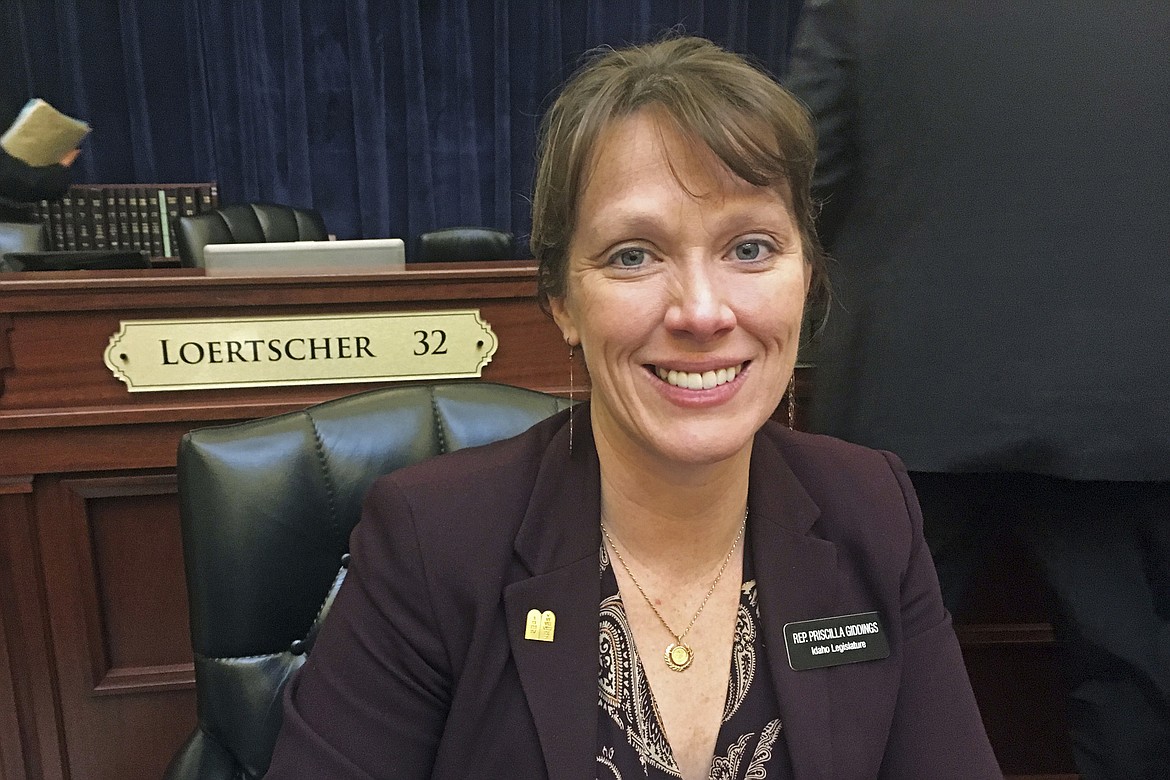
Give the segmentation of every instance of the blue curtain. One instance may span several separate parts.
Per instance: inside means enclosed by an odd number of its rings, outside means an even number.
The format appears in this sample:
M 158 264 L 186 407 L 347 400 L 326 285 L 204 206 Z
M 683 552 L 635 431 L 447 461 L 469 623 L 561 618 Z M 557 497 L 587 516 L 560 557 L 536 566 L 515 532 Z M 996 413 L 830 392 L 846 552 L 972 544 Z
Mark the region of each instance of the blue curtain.
M 536 127 L 546 101 L 591 47 L 649 41 L 674 28 L 711 38 L 779 74 L 785 62 L 800 0 L 344 0 L 167 0 L 0 0 L 0 81 L 5 107 L 37 95 L 94 126 L 73 174 L 79 183 L 218 181 L 222 203 L 267 201 L 319 208 L 330 230 L 342 238 L 399 236 L 410 239 L 432 228 L 484 224 L 527 235 Z

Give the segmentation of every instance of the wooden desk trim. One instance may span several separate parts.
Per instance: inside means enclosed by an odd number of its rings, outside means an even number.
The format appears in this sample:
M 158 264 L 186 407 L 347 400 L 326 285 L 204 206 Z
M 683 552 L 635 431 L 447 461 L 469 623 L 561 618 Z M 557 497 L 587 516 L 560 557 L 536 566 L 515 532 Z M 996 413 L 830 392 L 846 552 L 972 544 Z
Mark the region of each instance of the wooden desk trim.
M 536 297 L 536 263 L 531 261 L 408 264 L 402 270 L 375 274 L 228 276 L 209 276 L 201 269 L 143 269 L 139 270 L 6 273 L 0 276 L 0 314 L 54 311 L 65 305 L 76 310 L 108 310 L 178 306 L 191 308 L 208 306 L 207 300 L 197 300 L 213 289 L 228 297 L 218 301 L 221 307 L 243 302 L 242 298 L 255 305 L 274 305 L 322 301 L 317 294 L 322 289 L 331 290 L 330 303 L 385 301 L 389 302 L 445 299 L 443 292 L 458 284 L 465 298 Z

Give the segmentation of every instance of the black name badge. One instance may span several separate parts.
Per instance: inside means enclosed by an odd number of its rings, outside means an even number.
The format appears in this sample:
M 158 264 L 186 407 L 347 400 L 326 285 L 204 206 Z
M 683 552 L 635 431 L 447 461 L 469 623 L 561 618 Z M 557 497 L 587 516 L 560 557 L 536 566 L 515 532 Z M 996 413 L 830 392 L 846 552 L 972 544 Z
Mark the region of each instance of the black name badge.
M 887 636 L 877 612 L 868 612 L 789 623 L 783 629 L 790 666 L 794 671 L 800 671 L 887 658 L 890 652 Z

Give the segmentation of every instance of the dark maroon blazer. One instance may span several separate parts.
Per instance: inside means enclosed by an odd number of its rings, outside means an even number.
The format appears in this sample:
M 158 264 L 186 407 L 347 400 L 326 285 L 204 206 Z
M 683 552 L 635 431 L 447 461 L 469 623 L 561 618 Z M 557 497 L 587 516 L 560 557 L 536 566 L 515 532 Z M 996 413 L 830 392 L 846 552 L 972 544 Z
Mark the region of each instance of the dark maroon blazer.
M 510 440 L 438 457 L 377 480 L 352 538 L 350 570 L 309 659 L 286 688 L 283 725 L 268 778 L 542 778 L 587 780 L 596 776 L 600 579 L 599 468 L 585 405 L 576 409 L 573 453 L 563 412 Z M 921 529 L 920 512 L 904 469 L 893 456 L 821 436 L 793 432 L 770 422 L 755 436 L 749 490 L 751 548 L 771 676 L 797 778 L 905 778 L 977 780 L 1002 777 L 986 737 Z M 781 629 L 787 622 L 878 611 L 888 632 L 891 655 L 880 660 L 798 672 L 790 668 Z M 524 640 L 527 612 L 533 608 L 556 613 L 554 642 Z

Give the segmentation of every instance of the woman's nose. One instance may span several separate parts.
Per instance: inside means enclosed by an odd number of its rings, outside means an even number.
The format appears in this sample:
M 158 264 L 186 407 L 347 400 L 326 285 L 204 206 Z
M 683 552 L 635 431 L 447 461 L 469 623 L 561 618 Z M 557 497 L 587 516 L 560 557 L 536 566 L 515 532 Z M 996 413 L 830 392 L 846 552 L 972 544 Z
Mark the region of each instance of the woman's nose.
M 728 298 L 725 282 L 708 268 L 696 268 L 680 273 L 674 285 L 673 298 L 666 312 L 666 327 L 698 339 L 708 339 L 735 328 L 736 318 Z

